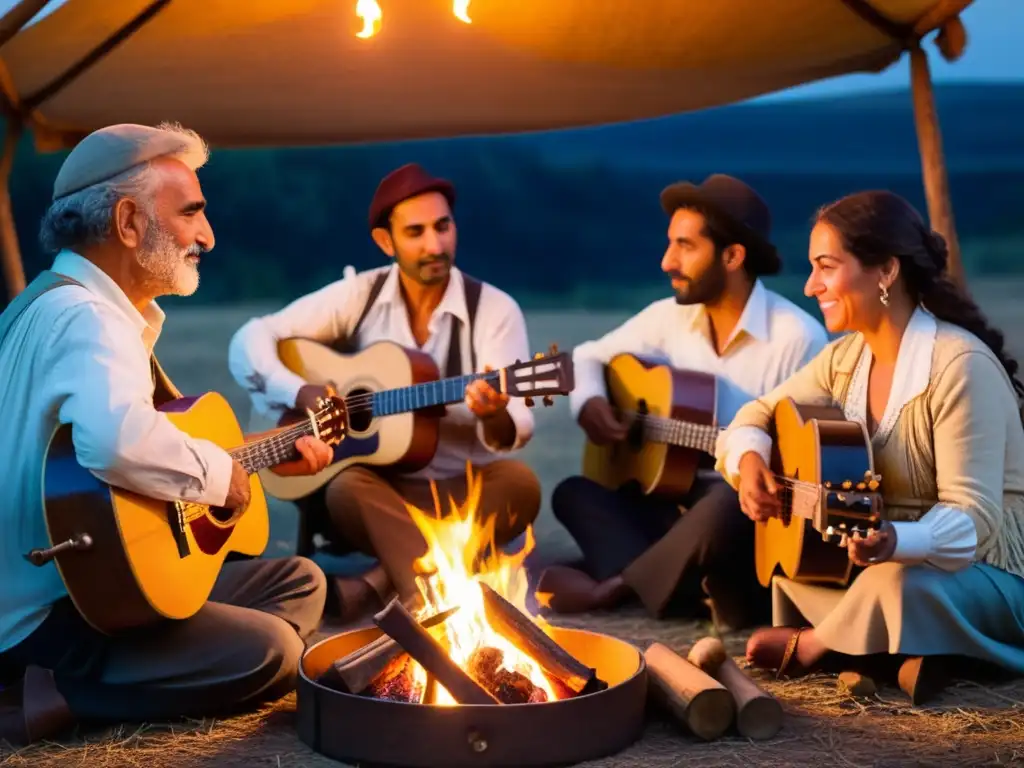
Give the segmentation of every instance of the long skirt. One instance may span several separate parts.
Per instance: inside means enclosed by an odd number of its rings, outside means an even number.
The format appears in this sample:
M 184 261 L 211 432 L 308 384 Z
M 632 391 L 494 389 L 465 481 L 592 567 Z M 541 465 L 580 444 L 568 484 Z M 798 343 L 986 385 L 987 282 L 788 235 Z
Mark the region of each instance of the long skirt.
M 797 583 L 780 576 L 773 580 L 773 623 L 777 626 L 813 626 L 825 647 L 848 656 L 887 653 L 914 656 L 939 655 L 963 656 L 1002 666 L 1017 674 L 1024 674 L 1024 579 L 986 564 L 975 564 L 956 572 L 945 572 L 929 566 L 883 563 L 865 568 L 847 589 Z

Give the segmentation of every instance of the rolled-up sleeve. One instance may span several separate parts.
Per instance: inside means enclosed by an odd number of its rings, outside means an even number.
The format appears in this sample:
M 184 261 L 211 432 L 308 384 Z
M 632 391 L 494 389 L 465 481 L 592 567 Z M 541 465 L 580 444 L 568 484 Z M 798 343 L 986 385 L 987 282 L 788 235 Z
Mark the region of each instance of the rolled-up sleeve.
M 86 302 L 64 311 L 56 324 L 49 348 L 50 366 L 48 379 L 58 390 L 58 421 L 72 426 L 72 440 L 78 462 L 106 483 L 156 499 L 169 501 L 182 500 L 218 506 L 226 501 L 232 473 L 232 456 L 211 441 L 190 437 L 154 407 L 150 360 L 136 328 L 113 308 L 97 302 Z

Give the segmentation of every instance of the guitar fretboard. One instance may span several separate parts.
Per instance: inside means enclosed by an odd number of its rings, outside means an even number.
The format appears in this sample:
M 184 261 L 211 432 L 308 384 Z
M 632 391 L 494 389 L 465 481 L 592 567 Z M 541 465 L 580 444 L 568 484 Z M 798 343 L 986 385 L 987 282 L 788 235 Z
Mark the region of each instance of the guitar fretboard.
M 295 441 L 303 436 L 315 434 L 313 425 L 307 420 L 266 438 L 252 442 L 231 450 L 229 454 L 241 464 L 248 474 L 253 474 L 266 468 L 297 459 L 300 455 L 294 445 Z
M 352 395 L 346 401 L 350 412 L 363 410 L 370 405 L 374 416 L 386 416 L 415 410 L 460 402 L 464 399 L 467 386 L 474 381 L 482 379 L 488 380 L 496 390 L 500 382 L 500 371 L 470 374 L 372 393 L 372 395 Z
M 704 425 L 648 414 L 629 413 L 629 417 L 642 422 L 644 439 L 652 442 L 696 449 L 711 455 L 715 454 L 716 440 L 724 429 L 711 425 Z

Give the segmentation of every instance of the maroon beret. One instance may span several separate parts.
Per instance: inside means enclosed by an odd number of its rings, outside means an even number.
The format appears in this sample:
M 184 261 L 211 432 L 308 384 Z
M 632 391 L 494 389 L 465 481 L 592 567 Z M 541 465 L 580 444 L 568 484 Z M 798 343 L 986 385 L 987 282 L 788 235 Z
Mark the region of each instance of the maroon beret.
M 409 163 L 388 174 L 379 184 L 370 205 L 369 212 L 369 230 L 387 225 L 387 220 L 394 207 L 407 199 L 429 192 L 439 192 L 447 199 L 449 206 L 454 207 L 455 199 L 455 190 L 453 184 L 447 180 L 430 176 L 421 166 L 415 163 Z

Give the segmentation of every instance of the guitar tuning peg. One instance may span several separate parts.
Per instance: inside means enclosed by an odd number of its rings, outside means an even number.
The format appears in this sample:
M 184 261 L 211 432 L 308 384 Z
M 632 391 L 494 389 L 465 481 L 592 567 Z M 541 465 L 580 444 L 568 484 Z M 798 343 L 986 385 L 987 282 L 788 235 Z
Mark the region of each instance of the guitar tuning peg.
M 534 406 L 534 401 L 532 397 L 528 396 L 524 397 L 524 404 L 529 408 L 535 407 Z
M 548 395 L 544 395 L 542 399 L 543 404 L 545 407 L 552 406 L 554 402 L 552 396 Z

